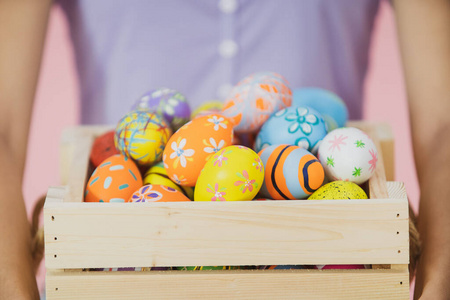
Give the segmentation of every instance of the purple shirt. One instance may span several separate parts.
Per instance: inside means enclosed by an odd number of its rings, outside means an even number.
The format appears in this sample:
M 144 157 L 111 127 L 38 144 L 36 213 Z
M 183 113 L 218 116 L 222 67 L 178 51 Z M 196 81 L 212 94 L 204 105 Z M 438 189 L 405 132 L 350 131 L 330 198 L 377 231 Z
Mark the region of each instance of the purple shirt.
M 169 0 L 161 1 L 139 0 L 59 0 L 69 21 L 71 37 L 73 41 L 81 91 L 82 122 L 86 124 L 114 124 L 128 111 L 141 94 L 155 87 L 169 87 L 184 93 L 193 108 L 208 100 L 225 98 L 231 87 L 244 77 L 256 71 L 272 71 L 282 74 L 290 83 L 292 88 L 315 86 L 329 89 L 342 97 L 349 107 L 351 120 L 361 118 L 363 86 L 368 64 L 368 53 L 374 21 L 379 5 L 378 0 L 206 0 Z

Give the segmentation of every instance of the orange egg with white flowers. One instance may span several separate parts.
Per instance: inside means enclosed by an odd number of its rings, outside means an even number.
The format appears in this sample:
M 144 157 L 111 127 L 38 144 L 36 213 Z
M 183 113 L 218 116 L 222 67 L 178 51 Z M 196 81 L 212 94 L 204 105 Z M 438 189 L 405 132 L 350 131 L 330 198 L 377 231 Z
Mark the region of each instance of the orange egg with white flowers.
M 180 185 L 187 186 L 195 186 L 199 174 L 208 159 L 217 152 L 223 148 L 232 145 L 233 135 L 233 127 L 231 123 L 227 118 L 220 114 L 212 114 L 205 116 L 196 118 L 183 126 L 170 138 L 163 152 L 163 160 L 164 166 L 170 179 Z

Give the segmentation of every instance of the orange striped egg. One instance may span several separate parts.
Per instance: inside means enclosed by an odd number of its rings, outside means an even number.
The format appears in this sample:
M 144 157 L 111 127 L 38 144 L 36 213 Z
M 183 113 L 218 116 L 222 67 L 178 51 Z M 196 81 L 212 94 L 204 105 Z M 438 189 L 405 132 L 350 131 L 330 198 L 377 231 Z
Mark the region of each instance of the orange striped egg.
M 142 186 L 142 177 L 135 163 L 130 159 L 120 154 L 109 157 L 105 160 L 95 169 L 88 182 L 86 189 L 85 202 L 125 202 L 132 194 L 135 191 Z
M 318 159 L 308 151 L 297 146 L 285 145 L 274 145 L 266 148 L 259 152 L 259 155 L 264 164 L 265 170 L 265 180 L 260 192 L 264 196 L 279 200 L 290 200 L 306 198 L 321 186 L 324 180 L 324 170 Z
M 162 185 L 153 185 L 149 184 L 145 185 L 138 190 L 133 193 L 130 198 L 127 202 L 179 202 L 190 201 L 190 199 L 185 196 L 177 190 L 173 188 Z

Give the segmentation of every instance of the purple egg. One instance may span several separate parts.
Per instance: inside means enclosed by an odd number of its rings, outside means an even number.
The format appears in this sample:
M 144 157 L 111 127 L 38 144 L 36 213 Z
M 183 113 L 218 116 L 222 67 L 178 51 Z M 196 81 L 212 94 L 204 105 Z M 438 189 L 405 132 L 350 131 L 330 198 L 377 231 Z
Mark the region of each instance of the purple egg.
M 178 130 L 182 126 L 190 120 L 191 109 L 184 95 L 175 90 L 167 88 L 159 88 L 151 90 L 143 95 L 134 105 L 131 109 L 143 109 L 162 114 L 169 123 L 174 131 Z

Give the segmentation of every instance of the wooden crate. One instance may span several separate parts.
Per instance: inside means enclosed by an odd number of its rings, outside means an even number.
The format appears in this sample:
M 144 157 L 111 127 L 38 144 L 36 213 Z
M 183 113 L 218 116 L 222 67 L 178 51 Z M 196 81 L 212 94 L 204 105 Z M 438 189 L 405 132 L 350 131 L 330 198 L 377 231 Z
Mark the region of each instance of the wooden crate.
M 393 141 L 388 125 L 357 122 L 350 124 L 365 130 L 374 139 L 380 154 L 378 168 L 368 184 L 369 200 L 272 201 L 165 203 L 83 203 L 84 187 L 89 175 L 89 153 L 94 138 L 110 128 L 104 127 L 78 127 L 65 131 L 62 144 L 62 181 L 66 185 L 49 189 L 44 209 L 46 276 L 46 290 L 48 299 L 131 299 L 160 298 L 183 299 L 249 298 L 355 299 L 409 299 L 409 271 L 408 203 L 403 183 L 385 181 L 393 179 Z M 329 264 L 371 264 L 373 269 L 355 270 L 260 270 L 111 272 L 85 270 L 92 268 L 175 266 L 263 265 L 301 265 Z

